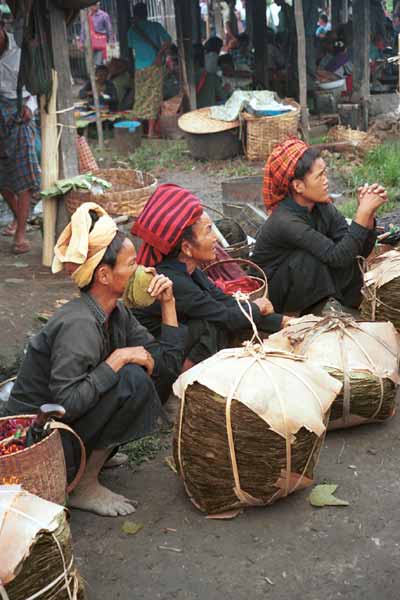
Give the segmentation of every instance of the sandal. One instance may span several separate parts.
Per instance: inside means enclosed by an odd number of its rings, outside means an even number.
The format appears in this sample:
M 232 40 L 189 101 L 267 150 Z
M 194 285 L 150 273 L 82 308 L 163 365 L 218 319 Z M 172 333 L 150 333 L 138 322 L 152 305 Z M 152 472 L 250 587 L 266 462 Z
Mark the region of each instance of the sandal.
M 27 240 L 24 241 L 20 243 L 15 243 L 13 249 L 13 254 L 17 255 L 22 254 L 28 253 L 31 249 L 31 245 L 29 241 Z
M 1 231 L 1 235 L 5 236 L 10 237 L 14 236 L 16 232 L 16 223 L 14 226 L 14 223 L 10 223 Z

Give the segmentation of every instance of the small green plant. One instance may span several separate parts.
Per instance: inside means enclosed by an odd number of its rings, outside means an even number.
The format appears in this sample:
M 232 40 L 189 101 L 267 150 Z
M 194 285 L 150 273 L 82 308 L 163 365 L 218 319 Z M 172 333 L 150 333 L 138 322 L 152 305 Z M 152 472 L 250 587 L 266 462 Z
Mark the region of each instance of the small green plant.
M 130 466 L 138 466 L 145 462 L 155 459 L 162 450 L 170 447 L 170 442 L 169 437 L 163 433 L 161 434 L 148 436 L 132 442 L 124 446 L 123 450 L 128 456 Z

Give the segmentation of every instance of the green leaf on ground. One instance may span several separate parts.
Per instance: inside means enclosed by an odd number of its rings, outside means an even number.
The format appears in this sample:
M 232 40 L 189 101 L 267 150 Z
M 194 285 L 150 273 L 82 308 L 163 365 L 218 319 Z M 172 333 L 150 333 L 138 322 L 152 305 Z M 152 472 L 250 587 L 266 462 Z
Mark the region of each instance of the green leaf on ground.
M 122 526 L 122 529 L 123 533 L 130 535 L 134 535 L 138 533 L 143 527 L 143 523 L 137 523 L 130 521 L 125 521 Z
M 312 491 L 309 497 L 309 500 L 312 506 L 316 507 L 333 506 L 348 506 L 349 502 L 340 499 L 335 497 L 334 494 L 338 486 L 334 484 L 323 484 L 321 485 L 317 485 Z

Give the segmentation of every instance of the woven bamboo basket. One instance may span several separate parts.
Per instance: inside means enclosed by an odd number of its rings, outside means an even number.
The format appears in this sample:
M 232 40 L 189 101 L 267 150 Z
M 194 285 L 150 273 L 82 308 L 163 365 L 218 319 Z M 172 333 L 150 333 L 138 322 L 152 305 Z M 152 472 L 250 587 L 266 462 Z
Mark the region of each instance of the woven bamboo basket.
M 342 386 L 321 369 L 307 366 L 305 362 L 288 354 L 283 356 L 275 352 L 267 356 L 259 350 L 262 346 L 248 346 L 241 349 L 224 350 L 194 367 L 181 376 L 174 385 L 174 391 L 181 399 L 180 415 L 176 426 L 173 445 L 176 467 L 183 480 L 187 494 L 197 508 L 211 515 L 239 509 L 246 506 L 264 506 L 312 484 L 313 474 L 323 442 L 331 403 Z M 215 391 L 216 386 L 221 393 Z
M 259 298 L 268 298 L 268 283 L 267 278 L 264 271 L 255 263 L 249 260 L 240 258 L 232 258 L 230 259 L 223 259 L 212 263 L 204 267 L 203 270 L 205 272 L 209 271 L 210 269 L 219 265 L 232 263 L 236 263 L 243 264 L 250 267 L 255 269 L 262 276 L 260 277 L 255 276 L 251 275 L 247 276 L 259 283 L 259 288 L 255 290 L 249 294 L 249 299 L 253 301 Z
M 220 232 L 225 238 L 229 245 L 223 248 L 231 258 L 238 258 L 247 259 L 254 248 L 254 243 L 249 243 L 247 235 L 240 224 L 236 220 L 231 217 L 227 217 L 219 210 L 204 204 L 202 206 L 208 211 L 212 211 L 220 217 L 220 219 L 215 221 L 216 226 Z M 240 238 L 237 242 L 232 240 Z
M 309 315 L 293 322 L 289 327 L 270 337 L 269 342 L 285 350 L 289 350 L 296 354 L 301 355 L 323 367 L 329 374 L 343 384 L 342 393 L 338 395 L 332 405 L 328 429 L 346 428 L 368 423 L 382 423 L 394 415 L 397 403 L 396 397 L 400 354 L 400 339 L 391 323 L 379 323 L 357 322 L 350 316 L 345 315 L 329 316 L 322 318 Z
M 105 169 L 96 171 L 96 176 L 105 180 L 112 184 L 111 190 L 105 190 L 103 194 L 94 194 L 87 190 L 78 190 L 69 192 L 65 198 L 66 207 L 70 214 L 73 214 L 78 207 L 83 203 L 88 202 L 95 202 L 101 206 L 111 215 L 126 215 L 132 217 L 138 216 L 144 207 L 147 201 L 157 188 L 158 182 L 151 174 L 131 169 Z
M 0 457 L 0 485 L 13 484 L 19 484 L 26 490 L 46 500 L 59 504 L 65 504 L 67 494 L 77 486 L 85 468 L 86 460 L 85 450 L 82 442 L 77 434 L 63 423 L 51 422 L 50 427 L 54 430 L 41 441 L 18 452 Z M 81 464 L 77 474 L 73 481 L 67 487 L 66 467 L 59 429 L 65 429 L 77 437 L 81 447 Z M 14 416 L 1 418 L 0 423 L 14 418 L 26 420 L 25 427 L 29 427 L 35 415 L 18 415 Z
M 296 135 L 298 129 L 300 113 L 300 105 L 291 99 L 285 99 L 282 103 L 294 106 L 296 110 L 281 115 L 261 117 L 256 117 L 246 112 L 242 113 L 246 124 L 246 136 L 245 153 L 248 160 L 258 161 L 267 159 L 272 150 L 276 145 L 285 141 L 288 137 Z
M 353 129 L 339 125 L 331 128 L 327 136 L 327 141 L 332 142 L 348 142 L 354 145 L 355 150 L 357 150 L 361 153 L 364 154 L 378 147 L 380 143 L 379 139 L 374 134 Z
M 360 308 L 362 318 L 374 321 L 390 321 L 395 326 L 397 330 L 400 330 L 400 251 L 396 249 L 387 252 L 378 256 L 365 265 L 366 272 L 364 274 L 364 285 L 362 290 L 363 300 Z

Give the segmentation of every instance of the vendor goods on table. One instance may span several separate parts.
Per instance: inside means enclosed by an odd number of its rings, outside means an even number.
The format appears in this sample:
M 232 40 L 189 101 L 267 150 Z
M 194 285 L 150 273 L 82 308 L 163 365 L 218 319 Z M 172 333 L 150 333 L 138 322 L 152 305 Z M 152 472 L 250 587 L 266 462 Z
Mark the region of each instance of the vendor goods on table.
M 396 250 L 391 250 L 377 257 L 370 262 L 368 266 L 368 270 L 364 273 L 364 285 L 362 290 L 363 298 L 361 306 L 361 314 L 363 318 L 374 321 L 388 321 L 392 322 L 396 329 L 400 329 L 400 252 Z
M 154 277 L 153 272 L 147 272 L 145 267 L 139 265 L 129 280 L 123 296 L 123 302 L 127 308 L 145 308 L 154 303 L 155 299 L 148 291 L 149 286 Z
M 382 422 L 393 416 L 396 408 L 396 396 L 398 381 L 398 370 L 400 355 L 400 337 L 391 323 L 357 322 L 349 315 L 334 315 L 321 318 L 309 314 L 299 319 L 293 320 L 290 326 L 269 338 L 269 344 L 305 357 L 310 361 L 326 369 L 328 373 L 343 383 L 343 389 L 332 405 L 328 429 L 342 428 L 373 422 Z
M 0 496 L 0 597 L 9 600 L 24 600 L 30 598 L 37 598 L 41 600 L 84 600 L 86 596 L 83 583 L 75 564 L 70 530 L 65 509 L 61 506 L 44 500 L 23 490 L 20 486 L 2 486 Z
M 158 181 L 150 174 L 138 170 L 114 168 L 100 170 L 96 172 L 96 176 L 107 181 L 112 186 L 111 189 L 72 190 L 66 195 L 65 200 L 66 207 L 70 214 L 74 213 L 77 208 L 83 203 L 88 202 L 94 202 L 100 205 L 111 215 L 125 215 L 133 217 L 140 213 L 147 201 L 157 188 Z
M 322 445 L 331 405 L 343 386 L 317 365 L 310 365 L 303 359 L 284 352 L 264 349 L 262 345 L 248 342 L 245 347 L 223 350 L 181 375 L 174 385 L 174 393 L 181 398 L 180 413 L 174 437 L 174 455 L 177 469 L 182 478 L 188 495 L 197 508 L 211 515 L 232 511 L 239 511 L 242 507 L 267 505 L 296 491 L 312 484 L 314 471 Z

